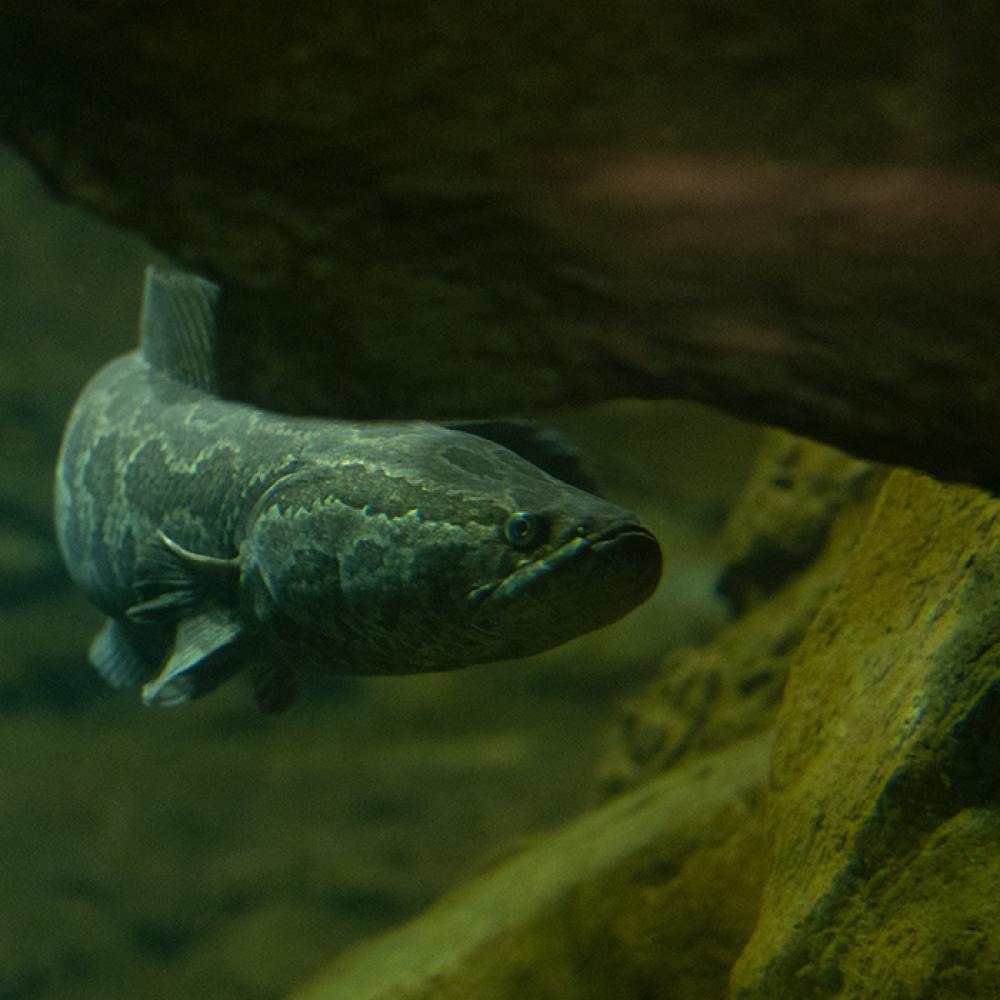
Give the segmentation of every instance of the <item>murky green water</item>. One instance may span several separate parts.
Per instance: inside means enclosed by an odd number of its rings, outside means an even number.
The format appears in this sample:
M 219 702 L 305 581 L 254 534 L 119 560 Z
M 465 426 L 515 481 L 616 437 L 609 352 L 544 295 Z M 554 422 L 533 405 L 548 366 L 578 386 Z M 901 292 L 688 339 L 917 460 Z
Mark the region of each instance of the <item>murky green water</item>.
M 84 660 L 99 615 L 72 588 L 59 563 L 50 525 L 51 471 L 65 414 L 86 377 L 134 341 L 142 270 L 156 252 L 134 237 L 111 230 L 47 197 L 22 163 L 0 155 L 0 430 L 0 690 L 3 794 L 0 798 L 0 996 L 6 1000 L 186 996 L 269 998 L 281 995 L 344 948 L 416 912 L 469 872 L 512 849 L 521 839 L 573 815 L 595 799 L 594 771 L 621 701 L 643 682 L 667 648 L 708 635 L 724 613 L 711 594 L 717 527 L 752 450 L 753 432 L 693 408 L 613 406 L 594 414 L 563 415 L 558 423 L 582 444 L 592 469 L 610 496 L 635 507 L 660 536 L 668 556 L 665 582 L 655 600 L 613 628 L 536 660 L 482 667 L 451 675 L 369 680 L 315 679 L 288 716 L 260 717 L 239 679 L 204 701 L 176 710 L 143 709 L 134 693 L 107 690 Z

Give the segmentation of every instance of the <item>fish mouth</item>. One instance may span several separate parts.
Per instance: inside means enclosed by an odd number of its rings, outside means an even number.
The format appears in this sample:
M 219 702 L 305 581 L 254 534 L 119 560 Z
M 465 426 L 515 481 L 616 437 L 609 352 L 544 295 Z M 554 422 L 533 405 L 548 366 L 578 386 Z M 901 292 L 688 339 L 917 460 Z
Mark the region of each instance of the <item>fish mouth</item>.
M 554 581 L 572 564 L 589 567 L 589 576 L 614 577 L 614 583 L 621 583 L 634 593 L 631 607 L 640 603 L 652 594 L 659 582 L 662 565 L 662 556 L 658 542 L 652 533 L 634 521 L 623 520 L 589 533 L 582 527 L 578 527 L 570 538 L 549 551 L 521 560 L 510 573 L 471 589 L 465 597 L 473 606 L 488 601 L 508 600 L 547 581 Z

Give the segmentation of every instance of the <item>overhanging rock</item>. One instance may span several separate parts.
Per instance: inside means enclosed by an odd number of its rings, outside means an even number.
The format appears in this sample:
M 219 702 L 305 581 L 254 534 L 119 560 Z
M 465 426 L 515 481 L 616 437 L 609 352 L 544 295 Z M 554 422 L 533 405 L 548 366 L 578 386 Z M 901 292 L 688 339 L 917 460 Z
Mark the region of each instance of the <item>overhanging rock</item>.
M 384 9 L 351 1 L 336 5 L 258 0 L 239 5 L 8 0 L 0 19 L 0 132 L 27 156 L 58 193 L 145 234 L 184 264 L 223 282 L 228 292 L 227 372 L 231 393 L 274 408 L 349 416 L 489 416 L 622 396 L 695 398 L 753 420 L 781 424 L 860 454 L 998 488 L 1000 476 L 994 430 L 1000 423 L 1000 170 L 998 133 L 1000 12 L 977 10 L 975 18 L 942 17 L 934 6 L 847 4 L 789 23 L 786 4 L 766 3 L 750 14 L 716 17 L 684 5 L 534 4 L 530 13 L 480 2 Z

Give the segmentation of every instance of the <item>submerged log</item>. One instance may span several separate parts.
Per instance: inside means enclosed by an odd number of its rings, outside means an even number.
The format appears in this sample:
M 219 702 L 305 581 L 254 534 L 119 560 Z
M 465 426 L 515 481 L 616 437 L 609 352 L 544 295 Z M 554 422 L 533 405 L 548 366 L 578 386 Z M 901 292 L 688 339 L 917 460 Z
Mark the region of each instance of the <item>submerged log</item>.
M 26 155 L 58 194 L 143 233 L 184 264 L 227 285 L 226 369 L 230 393 L 274 408 L 350 416 L 473 416 L 520 412 L 623 396 L 694 398 L 751 420 L 781 424 L 857 453 L 999 488 L 1000 465 L 992 429 L 1000 423 L 1000 119 L 1000 76 L 995 69 L 1000 13 L 979 7 L 973 20 L 951 5 L 786 5 L 769 1 L 746 12 L 671 3 L 491 5 L 483 2 L 416 5 L 233 3 L 8 0 L 0 19 L 0 133 Z

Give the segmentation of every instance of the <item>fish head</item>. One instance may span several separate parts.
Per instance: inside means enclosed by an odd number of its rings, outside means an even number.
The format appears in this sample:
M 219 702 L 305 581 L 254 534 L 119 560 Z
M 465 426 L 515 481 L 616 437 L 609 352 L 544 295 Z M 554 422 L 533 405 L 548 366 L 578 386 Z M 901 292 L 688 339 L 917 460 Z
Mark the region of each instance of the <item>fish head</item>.
M 241 552 L 246 600 L 263 629 L 287 644 L 304 648 L 339 671 L 364 673 L 404 673 L 443 669 L 536 653 L 613 622 L 650 596 L 660 579 L 662 553 L 654 536 L 628 510 L 560 481 L 497 443 L 432 425 L 406 425 L 376 441 L 360 441 L 350 458 L 309 462 L 278 481 L 256 513 Z

